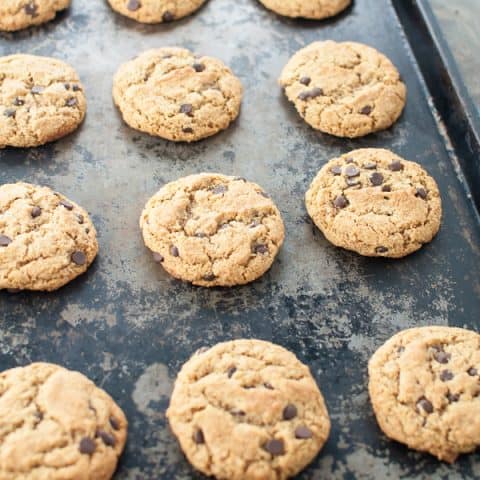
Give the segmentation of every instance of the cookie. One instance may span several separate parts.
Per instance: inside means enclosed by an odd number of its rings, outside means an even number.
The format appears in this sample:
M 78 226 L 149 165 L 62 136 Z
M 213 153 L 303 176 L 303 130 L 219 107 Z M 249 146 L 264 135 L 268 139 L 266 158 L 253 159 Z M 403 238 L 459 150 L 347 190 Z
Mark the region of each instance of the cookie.
M 442 209 L 440 194 L 436 183 L 421 166 L 411 161 L 407 161 L 387 150 L 381 149 L 359 149 L 329 161 L 316 176 L 306 194 L 306 205 L 309 215 L 328 240 L 335 245 L 368 256 L 399 258 L 418 250 L 422 245 L 431 241 L 440 228 Z
M 407 329 L 395 335 L 376 351 L 369 363 L 369 391 L 372 404 L 380 427 L 388 437 L 405 444 L 410 448 L 429 453 L 444 461 L 453 463 L 460 454 L 474 451 L 480 444 L 480 335 L 475 332 L 458 328 L 436 326 Z
M 60 138 L 74 131 L 84 119 L 86 108 L 86 99 L 78 76 L 74 69 L 62 61 L 51 58 L 19 54 L 4 57 L 0 57 L 0 77 L 2 81 L 0 88 L 0 148 L 7 146 L 20 147 L 35 147 Z
M 70 6 L 70 0 L 1 0 L 0 5 L 0 30 L 7 31 L 15 31 L 44 23 L 50 21 L 56 16 L 57 12 L 64 10 Z
M 140 226 L 146 246 L 153 251 L 153 260 L 161 264 L 166 271 L 176 278 L 207 287 L 241 285 L 257 279 L 270 268 L 284 240 L 284 225 L 279 211 L 267 194 L 257 185 L 241 178 L 205 173 L 186 177 L 167 184 L 147 202 L 140 219 Z
M 133 128 L 168 140 L 191 142 L 210 136 L 226 128 L 239 115 L 243 89 L 239 79 L 219 60 L 209 57 L 196 57 L 187 50 L 179 48 L 162 48 L 148 51 L 131 61 L 121 66 L 114 78 L 113 95 L 116 104 L 121 111 L 125 122 Z
M 321 19 L 333 16 L 339 13 L 345 9 L 351 4 L 351 0 L 259 0 L 265 7 L 280 15 L 290 17 L 296 18 Z
M 310 463 L 321 449 L 328 437 L 330 429 L 330 421 L 323 397 L 308 368 L 297 359 L 294 354 L 279 346 L 261 340 L 237 340 L 218 344 L 207 351 L 200 351 L 185 363 L 177 377 L 167 414 L 171 428 L 188 460 L 197 469 L 209 476 L 227 480 L 282 480 L 294 476 Z
M 133 19 L 139 22 L 153 24 L 157 23 L 170 22 L 177 20 L 193 13 L 204 4 L 206 0 L 115 0 L 108 0 L 111 6 L 116 12 Z
M 0 289 L 23 290 L 38 290 L 51 291 L 59 288 L 86 271 L 96 256 L 98 249 L 95 229 L 86 211 L 62 195 L 53 191 L 49 188 L 23 183 L 0 185 Z
M 82 374 L 48 363 L 34 363 L 27 366 L 10 369 L 0 373 L 0 468 L 0 479 L 5 480 L 73 480 L 84 479 L 107 480 L 112 477 L 126 441 L 127 433 L 127 421 L 124 414 L 111 397 Z
M 313 43 L 297 52 L 290 60 L 282 71 L 279 82 L 288 98 L 295 106 L 302 118 L 312 127 L 323 132 L 340 137 L 358 137 L 389 128 L 400 116 L 406 103 L 406 88 L 400 78 L 398 71 L 388 58 L 371 47 L 359 43 L 349 42 L 338 43 L 331 41 Z

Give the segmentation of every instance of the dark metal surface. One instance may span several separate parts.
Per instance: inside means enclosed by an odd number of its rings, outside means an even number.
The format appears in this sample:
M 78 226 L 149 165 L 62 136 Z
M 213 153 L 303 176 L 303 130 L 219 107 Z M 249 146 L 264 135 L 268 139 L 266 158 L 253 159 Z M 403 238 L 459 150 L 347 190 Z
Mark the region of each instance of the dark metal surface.
M 74 0 L 72 9 L 44 27 L 0 36 L 1 55 L 20 51 L 63 58 L 76 67 L 84 83 L 89 103 L 86 122 L 78 132 L 54 144 L 26 151 L 8 149 L 0 153 L 2 183 L 20 180 L 51 185 L 90 210 L 99 232 L 100 254 L 89 272 L 57 292 L 49 294 L 0 292 L 0 365 L 3 369 L 37 360 L 52 361 L 83 372 L 111 393 L 130 418 L 129 441 L 115 479 L 200 479 L 184 459 L 164 420 L 173 379 L 181 365 L 196 348 L 230 338 L 253 337 L 274 341 L 295 352 L 311 369 L 326 397 L 333 424 L 330 440 L 316 460 L 299 478 L 316 479 L 479 478 L 480 461 L 474 453 L 449 466 L 386 439 L 378 429 L 370 407 L 366 387 L 368 358 L 391 334 L 410 326 L 440 324 L 477 328 L 480 305 L 480 228 L 471 199 L 467 197 L 458 155 L 464 153 L 461 136 L 449 144 L 452 122 L 431 113 L 435 96 L 428 91 L 392 4 L 387 1 L 359 0 L 341 16 L 324 22 L 290 21 L 273 15 L 253 0 L 212 0 L 193 17 L 165 26 L 143 26 L 115 15 L 103 1 Z M 284 216 L 287 235 L 285 245 L 271 271 L 252 285 L 229 289 L 201 289 L 173 280 L 153 263 L 142 242 L 137 222 L 144 202 L 165 182 L 199 171 L 217 171 L 246 177 L 261 184 L 273 197 Z M 318 169 L 330 158 L 358 147 L 386 147 L 425 166 L 439 183 L 444 204 L 444 222 L 437 239 L 417 253 L 398 261 L 365 258 L 331 247 L 307 219 L 302 195 Z M 179 145 L 137 133 L 123 124 L 111 100 L 111 79 L 118 65 L 146 48 L 174 44 L 223 59 L 241 78 L 246 88 L 241 117 L 229 130 L 196 145 Z M 391 130 L 356 140 L 339 139 L 313 131 L 298 116 L 275 83 L 282 67 L 295 50 L 314 40 L 329 39 L 362 41 L 386 53 L 400 69 L 409 91 L 407 107 L 400 121 Z M 461 109 L 455 110 L 461 122 L 466 118 Z

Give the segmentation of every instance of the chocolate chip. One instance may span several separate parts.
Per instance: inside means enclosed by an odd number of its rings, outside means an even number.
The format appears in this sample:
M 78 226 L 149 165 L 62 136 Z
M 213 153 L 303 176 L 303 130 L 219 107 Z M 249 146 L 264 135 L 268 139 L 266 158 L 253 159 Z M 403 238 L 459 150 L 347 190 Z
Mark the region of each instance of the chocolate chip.
M 0 247 L 4 247 L 8 246 L 12 242 L 11 238 L 5 235 L 0 235 Z
M 38 8 L 36 4 L 32 1 L 24 6 L 24 10 L 26 14 L 32 16 L 32 17 L 36 17 L 37 15 L 37 10 Z
M 118 431 L 120 429 L 120 425 L 118 420 L 114 417 L 110 417 L 109 419 L 110 425 L 111 425 L 113 429 Z
M 307 76 L 304 76 L 299 79 L 299 81 L 300 83 L 306 86 L 308 86 L 310 84 L 311 80 L 311 78 Z
M 237 370 L 238 369 L 234 366 L 233 366 L 228 369 L 227 374 L 228 378 L 231 378 Z
M 344 172 L 347 177 L 355 177 L 360 175 L 360 170 L 354 165 L 349 165 L 345 168 L 345 172 Z
M 5 109 L 3 114 L 8 118 L 14 118 L 16 114 L 16 110 L 14 109 Z
M 349 203 L 347 199 L 344 195 L 338 195 L 333 202 L 334 207 L 340 209 L 342 209 L 348 206 Z
M 152 256 L 153 256 L 153 258 L 154 262 L 158 263 L 162 263 L 164 261 L 164 257 L 159 253 L 158 252 L 154 252 Z
M 90 230 L 89 228 L 86 228 L 85 231 L 86 234 L 89 234 Z
M 296 417 L 298 412 L 296 406 L 292 404 L 289 404 L 284 408 L 283 413 L 283 419 L 286 420 L 290 420 Z
M 361 183 L 358 179 L 352 178 L 347 178 L 346 181 L 347 186 L 351 187 L 359 185 L 361 185 Z
M 26 103 L 25 102 L 24 100 L 17 97 L 16 97 L 13 102 L 13 105 L 18 106 L 22 106 Z
M 230 413 L 235 416 L 244 416 L 247 414 L 244 411 L 240 410 L 231 410 L 231 412 Z
M 441 350 L 436 352 L 435 352 L 433 356 L 437 362 L 441 363 L 442 364 L 447 364 L 451 357 L 451 355 Z
M 195 237 L 200 238 L 205 238 L 208 236 L 205 233 L 201 232 L 197 232 L 195 235 Z
M 195 71 L 197 72 L 201 72 L 205 70 L 205 65 L 201 63 L 194 63 L 192 66 Z
M 372 107 L 370 105 L 366 105 L 361 109 L 359 113 L 363 115 L 369 115 L 372 111 Z
M 271 439 L 264 444 L 264 449 L 272 455 L 277 456 L 285 454 L 284 442 L 280 439 Z
M 34 218 L 35 218 L 41 215 L 42 211 L 40 207 L 36 206 L 32 208 L 31 213 L 31 217 Z
M 80 454 L 81 453 L 90 455 L 94 453 L 96 449 L 96 445 L 94 440 L 88 437 L 83 437 L 80 442 L 79 447 Z
M 269 253 L 269 250 L 267 246 L 263 244 L 257 244 L 253 246 L 252 250 L 254 254 L 265 254 Z
M 200 444 L 204 444 L 205 442 L 205 440 L 204 435 L 201 429 L 197 429 L 194 434 L 193 439 L 195 443 Z
M 74 206 L 74 205 L 66 200 L 63 200 L 59 202 L 59 205 L 61 205 L 65 208 L 70 211 L 73 210 Z
M 384 179 L 383 175 L 377 172 L 375 172 L 370 176 L 370 180 L 373 186 L 379 186 L 383 184 Z
M 264 385 L 265 388 L 270 390 L 274 390 L 274 388 L 269 382 L 265 382 Z
M 41 94 L 44 90 L 44 87 L 40 86 L 34 86 L 31 88 L 31 92 L 34 96 L 35 95 Z
M 116 441 L 115 437 L 111 434 L 103 430 L 99 429 L 96 432 L 96 436 L 101 438 L 105 445 L 112 447 L 115 446 Z
M 126 5 L 127 9 L 131 11 L 135 11 L 138 10 L 141 6 L 141 4 L 139 0 L 128 0 L 128 1 Z
M 317 97 L 323 95 L 323 90 L 318 87 L 313 88 L 313 89 L 301 92 L 298 96 L 299 100 L 305 101 L 309 99 L 312 99 Z
M 476 368 L 472 367 L 467 370 L 468 375 L 473 376 L 479 375 L 478 374 L 478 372 Z
M 424 410 L 427 414 L 429 414 L 433 413 L 434 409 L 432 404 L 429 400 L 424 397 L 421 397 L 417 402 L 417 408 L 420 409 L 420 408 Z
M 382 187 L 382 191 L 385 192 L 391 192 L 391 186 L 387 185 L 385 185 Z
M 205 275 L 202 277 L 204 281 L 206 281 L 210 282 L 215 280 L 216 278 L 216 276 L 212 273 L 213 274 L 209 274 Z
M 180 107 L 180 113 L 182 113 L 192 117 L 193 115 L 193 106 L 190 104 L 182 104 Z
M 64 83 L 64 87 L 66 90 L 70 90 L 70 84 L 68 83 Z
M 342 170 L 341 166 L 335 165 L 330 168 L 330 172 L 334 175 L 341 175 L 342 171 Z
M 220 184 L 220 185 L 215 186 L 212 191 L 215 194 L 221 194 L 225 193 L 228 189 L 228 187 L 224 185 Z
M 453 379 L 454 376 L 452 372 L 448 370 L 443 370 L 440 374 L 440 380 L 444 382 L 448 381 Z
M 78 103 L 76 98 L 74 97 L 70 97 L 66 100 L 65 105 L 65 106 L 72 107 L 76 106 Z
M 174 14 L 169 11 L 166 11 L 162 16 L 162 20 L 165 22 L 170 22 L 174 20 Z
M 398 160 L 395 160 L 391 162 L 388 167 L 391 171 L 397 172 L 403 170 L 404 167 L 402 163 Z
M 87 259 L 86 260 L 86 256 L 83 252 L 79 251 L 75 251 L 71 256 L 71 260 L 77 265 L 81 266 L 85 264 Z
M 377 167 L 376 163 L 370 162 L 369 162 L 364 165 L 365 170 L 366 169 L 371 170 L 378 168 Z
M 425 200 L 427 197 L 427 192 L 423 187 L 422 189 L 421 187 L 416 189 L 416 193 L 415 196 Z
M 388 252 L 388 248 L 383 246 L 378 246 L 380 247 L 376 247 L 375 251 L 376 253 L 380 253 L 380 254 Z
M 257 192 L 265 198 L 269 199 L 271 197 L 268 194 L 263 191 L 259 191 L 261 192 Z
M 460 399 L 460 395 L 458 394 L 451 394 L 449 391 L 446 396 L 450 403 L 452 403 L 456 402 Z
M 193 128 L 189 127 L 183 127 L 182 130 L 185 133 L 193 133 Z
M 300 426 L 295 429 L 295 437 L 298 439 L 308 439 L 312 438 L 313 434 L 311 430 L 308 427 L 304 426 Z
M 79 214 L 76 214 L 77 220 L 79 224 L 83 224 L 84 223 L 84 219 L 83 215 Z
M 81 91 L 81 87 L 78 85 L 72 85 L 72 91 L 77 92 L 77 91 Z
M 170 254 L 175 257 L 179 257 L 179 251 L 177 247 L 173 245 L 170 248 Z
M 399 346 L 397 350 L 398 353 L 400 354 L 404 352 L 405 351 L 405 347 L 403 346 Z
M 234 177 L 234 181 L 239 181 L 246 182 L 246 179 L 242 177 Z

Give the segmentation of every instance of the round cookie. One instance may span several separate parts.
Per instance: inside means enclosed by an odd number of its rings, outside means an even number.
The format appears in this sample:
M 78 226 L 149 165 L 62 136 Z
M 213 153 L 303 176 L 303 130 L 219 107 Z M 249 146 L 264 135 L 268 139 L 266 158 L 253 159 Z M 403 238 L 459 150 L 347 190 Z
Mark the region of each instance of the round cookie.
M 111 6 L 116 12 L 133 19 L 139 22 L 152 24 L 157 23 L 170 22 L 189 15 L 197 10 L 204 4 L 206 0 L 115 0 L 108 0 Z
M 278 209 L 260 187 L 241 178 L 207 173 L 185 177 L 167 184 L 147 202 L 140 219 L 140 226 L 146 246 L 154 252 L 153 259 L 164 267 L 166 271 L 176 278 L 207 287 L 241 285 L 257 279 L 270 268 L 284 240 L 284 225 Z
M 167 415 L 171 428 L 187 458 L 194 467 L 209 476 L 227 480 L 284 480 L 297 474 L 313 460 L 328 438 L 330 429 L 330 421 L 323 397 L 308 368 L 297 359 L 294 354 L 279 346 L 261 340 L 236 340 L 218 344 L 209 350 L 197 352 L 182 368 L 176 380 Z
M 84 118 L 86 110 L 86 99 L 78 76 L 74 69 L 64 62 L 51 58 L 19 54 L 4 57 L 0 57 L 0 77 L 2 81 L 0 88 L 0 148 L 7 146 L 20 147 L 35 147 L 60 138 L 74 131 L 80 124 Z
M 86 211 L 62 195 L 53 191 L 49 188 L 23 183 L 0 185 L 0 289 L 19 290 L 36 290 L 51 291 L 59 288 L 86 271 L 98 252 L 98 247 L 95 229 Z
M 127 438 L 127 421 L 124 414 L 111 397 L 82 374 L 49 363 L 34 363 L 27 366 L 10 369 L 0 373 L 0 478 L 4 480 L 71 480 L 84 479 L 107 480 L 112 478 Z
M 443 461 L 454 462 L 459 454 L 473 452 L 480 444 L 480 335 L 475 332 L 458 328 L 436 326 L 409 329 L 396 334 L 377 350 L 369 362 L 369 393 L 379 425 L 387 436 L 420 451 L 428 452 Z
M 421 166 L 413 162 L 407 161 L 387 150 L 381 149 L 359 149 L 329 161 L 318 173 L 306 194 L 306 205 L 309 215 L 328 240 L 335 245 L 368 256 L 399 258 L 414 252 L 433 239 L 440 227 L 442 210 L 440 194 L 436 183 Z
M 191 142 L 210 136 L 226 128 L 239 114 L 243 90 L 240 80 L 219 60 L 209 57 L 196 57 L 187 50 L 179 48 L 163 48 L 147 51 L 119 68 L 114 78 L 113 95 L 116 104 L 121 111 L 125 122 L 133 128 L 168 140 Z
M 321 19 L 331 17 L 339 13 L 345 9 L 351 4 L 351 0 L 259 0 L 265 7 L 280 15 L 296 18 Z
M 70 4 L 70 0 L 1 0 L 0 5 L 0 30 L 7 31 L 17 31 L 34 25 L 38 25 L 44 23 L 53 19 L 58 12 L 68 8 Z
M 288 98 L 292 102 L 303 119 L 314 128 L 326 133 L 341 137 L 358 137 L 388 128 L 400 117 L 406 102 L 406 88 L 399 75 L 398 71 L 388 58 L 371 47 L 359 43 L 349 42 L 338 43 L 331 41 L 312 43 L 295 54 L 283 69 L 279 82 Z

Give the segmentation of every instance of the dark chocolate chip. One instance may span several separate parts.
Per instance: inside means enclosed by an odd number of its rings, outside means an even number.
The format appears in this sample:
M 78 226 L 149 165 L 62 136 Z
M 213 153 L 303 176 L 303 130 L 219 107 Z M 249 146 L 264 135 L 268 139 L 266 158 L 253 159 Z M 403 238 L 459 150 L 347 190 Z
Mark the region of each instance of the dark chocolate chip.
M 70 84 L 68 83 L 64 83 L 64 87 L 66 90 L 70 90 Z
M 83 224 L 84 223 L 84 219 L 83 215 L 79 214 L 76 214 L 77 220 L 79 224 Z
M 115 446 L 116 441 L 115 437 L 111 434 L 99 428 L 96 432 L 96 436 L 101 438 L 105 445 L 112 447 Z
M 13 102 L 13 105 L 18 106 L 22 106 L 26 103 L 25 102 L 24 100 L 17 97 L 16 97 Z
M 126 5 L 127 9 L 131 11 L 135 11 L 138 10 L 141 6 L 141 4 L 139 0 L 128 0 L 128 1 Z
M 182 104 L 180 107 L 180 113 L 182 113 L 192 117 L 193 115 L 193 106 L 190 104 Z
M 204 444 L 205 442 L 205 440 L 203 432 L 201 429 L 197 429 L 194 434 L 194 436 L 193 438 L 195 443 L 200 444 Z
M 436 352 L 435 352 L 433 356 L 437 362 L 441 363 L 442 364 L 447 364 L 451 357 L 451 355 L 441 350 Z
M 378 168 L 377 167 L 376 163 L 370 162 L 369 162 L 364 165 L 365 170 L 366 169 L 371 170 Z
M 450 403 L 452 403 L 456 402 L 460 399 L 460 395 L 458 394 L 453 394 L 449 392 L 448 392 L 446 396 Z
M 3 114 L 8 118 L 14 118 L 16 114 L 16 110 L 14 109 L 5 109 Z
M 220 185 L 215 186 L 212 191 L 215 194 L 221 194 L 225 193 L 228 189 L 228 187 L 224 185 L 220 184 Z
M 231 412 L 230 413 L 235 416 L 245 416 L 246 414 L 247 413 L 241 410 L 231 410 Z
M 370 180 L 373 186 L 381 186 L 384 180 L 384 179 L 383 175 L 377 172 L 375 172 L 370 176 Z
M 193 133 L 193 128 L 189 127 L 183 127 L 182 130 L 185 133 Z
M 284 408 L 283 413 L 283 419 L 286 420 L 290 420 L 296 417 L 298 412 L 296 406 L 292 404 L 289 404 Z
M 26 14 L 32 16 L 32 17 L 36 17 L 37 15 L 37 10 L 38 8 L 36 4 L 32 1 L 30 2 L 24 6 L 24 10 Z
M 205 275 L 202 277 L 204 281 L 206 281 L 210 282 L 215 280 L 216 278 L 216 276 L 212 273 L 213 274 L 209 274 Z
M 335 165 L 330 168 L 330 172 L 334 175 L 341 175 L 342 171 L 342 170 L 341 166 Z
M 478 372 L 476 368 L 472 367 L 467 370 L 468 375 L 473 376 L 479 375 L 478 374 Z
M 395 160 L 391 162 L 388 167 L 391 171 L 397 172 L 403 170 L 404 167 L 402 163 L 398 160 Z
M 70 211 L 73 210 L 74 206 L 74 205 L 66 200 L 61 200 L 59 204 L 61 205 L 65 208 Z
M 81 453 L 90 455 L 94 453 L 96 449 L 96 445 L 94 440 L 88 437 L 83 437 L 80 442 L 79 447 L 80 454 Z
M 254 254 L 265 254 L 269 253 L 269 250 L 267 245 L 261 244 L 257 244 L 253 246 L 252 250 Z
M 264 449 L 272 455 L 275 456 L 279 456 L 285 454 L 284 442 L 280 439 L 271 439 L 264 444 Z
M 304 426 L 300 426 L 295 429 L 295 437 L 298 439 L 308 439 L 312 438 L 313 434 L 311 430 L 308 427 Z
M 81 87 L 78 85 L 72 85 L 72 91 L 77 92 L 77 91 L 81 91 Z
M 427 414 L 429 414 L 433 413 L 434 409 L 432 404 L 427 398 L 423 397 L 421 397 L 417 402 L 417 408 L 420 409 L 420 408 L 424 410 Z
M 228 369 L 227 374 L 228 378 L 231 378 L 237 370 L 238 369 L 234 366 L 233 366 Z
M 307 86 L 310 84 L 311 80 L 311 78 L 307 76 L 305 76 L 300 78 L 299 82 L 304 85 Z
M 83 252 L 79 251 L 75 251 L 71 256 L 71 260 L 77 265 L 81 266 L 85 264 L 87 259 L 85 254 Z
M 317 97 L 323 95 L 323 91 L 320 87 L 315 87 L 315 88 L 301 92 L 298 96 L 299 100 L 305 101 L 309 99 L 312 99 Z
M 443 370 L 440 374 L 440 380 L 444 382 L 448 381 L 453 379 L 454 376 L 452 372 L 448 370 Z
M 110 417 L 109 419 L 110 425 L 111 425 L 113 429 L 118 431 L 120 429 L 120 425 L 118 420 L 114 417 Z
M 179 257 L 179 251 L 177 247 L 173 245 L 170 248 L 170 254 L 175 257 Z
M 36 418 L 36 419 L 40 421 L 43 420 L 44 416 L 44 415 L 40 410 L 36 410 L 34 414 Z
M 338 195 L 333 202 L 334 207 L 337 208 L 342 209 L 348 206 L 349 203 L 347 199 L 344 195 Z
M 354 165 L 349 165 L 345 168 L 345 172 L 344 172 L 347 177 L 355 177 L 360 175 L 360 170 Z
M 153 256 L 153 258 L 154 262 L 158 263 L 162 263 L 164 261 L 164 257 L 159 253 L 158 252 L 154 252 L 152 256 Z
M 415 196 L 425 200 L 427 197 L 427 192 L 423 187 L 422 189 L 421 187 L 416 189 L 416 193 Z
M 347 186 L 351 187 L 359 185 L 361 185 L 361 183 L 358 179 L 352 178 L 347 178 L 346 181 Z
M 201 63 L 194 63 L 192 66 L 196 72 L 201 72 L 205 70 L 205 65 Z
M 380 247 L 376 247 L 375 252 L 378 253 L 384 253 L 388 252 L 388 248 L 383 246 L 378 246 Z
M 385 192 L 391 192 L 391 186 L 387 185 L 385 185 L 382 187 L 382 191 Z
M 89 228 L 86 228 L 85 231 L 86 234 L 89 234 L 90 230 Z
M 174 20 L 174 14 L 169 11 L 166 11 L 162 16 L 162 20 L 165 22 L 170 22 Z
M 41 215 L 42 211 L 40 207 L 36 206 L 32 208 L 31 213 L 31 217 L 34 218 L 35 218 Z
M 372 111 L 372 107 L 370 105 L 366 105 L 360 110 L 360 114 L 367 115 L 369 115 Z
M 44 90 L 44 87 L 40 86 L 34 86 L 31 88 L 31 92 L 34 96 L 35 95 L 41 94 Z
M 12 239 L 9 237 L 5 235 L 0 235 L 0 247 L 5 247 L 12 243 Z
M 274 390 L 274 388 L 269 382 L 265 382 L 264 385 L 265 388 L 270 390 Z
M 72 107 L 76 106 L 78 103 L 76 98 L 74 97 L 70 97 L 66 100 L 65 105 L 65 106 Z

